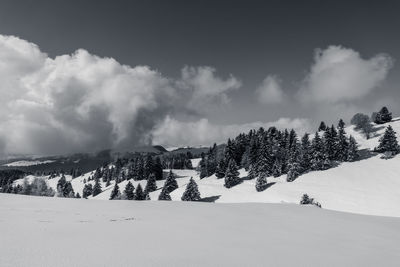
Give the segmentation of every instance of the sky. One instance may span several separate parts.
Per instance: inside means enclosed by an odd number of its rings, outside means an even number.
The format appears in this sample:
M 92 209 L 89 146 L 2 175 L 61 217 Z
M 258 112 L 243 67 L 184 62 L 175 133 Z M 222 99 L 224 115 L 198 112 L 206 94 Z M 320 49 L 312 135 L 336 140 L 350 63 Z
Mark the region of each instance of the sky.
M 135 146 L 152 143 L 168 146 L 197 145 L 209 145 L 255 127 L 276 125 L 282 128 L 294 128 L 300 132 L 313 132 L 321 120 L 335 124 L 342 117 L 347 123 L 356 112 L 370 114 L 386 104 L 396 117 L 400 114 L 399 69 L 396 59 L 400 58 L 400 18 L 397 13 L 400 3 L 396 1 L 156 1 L 16 1 L 2 0 L 0 4 L 0 121 L 0 153 L 57 154 L 92 151 L 108 148 L 128 149 Z

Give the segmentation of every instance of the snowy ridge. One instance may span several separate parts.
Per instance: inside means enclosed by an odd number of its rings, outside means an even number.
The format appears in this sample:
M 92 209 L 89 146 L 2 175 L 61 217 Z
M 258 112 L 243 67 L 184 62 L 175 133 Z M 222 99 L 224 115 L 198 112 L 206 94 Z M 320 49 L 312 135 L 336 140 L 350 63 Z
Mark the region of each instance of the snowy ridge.
M 256 192 L 255 187 L 255 180 L 244 180 L 241 184 L 229 189 L 223 187 L 224 179 L 219 179 L 214 175 L 200 180 L 197 170 L 172 170 L 177 177 L 179 188 L 171 193 L 172 200 L 179 201 L 191 176 L 198 184 L 201 197 L 209 201 L 228 203 L 260 202 L 267 203 L 299 203 L 301 196 L 306 193 L 321 203 L 323 208 L 328 209 L 362 214 L 400 217 L 400 155 L 388 160 L 381 159 L 379 155 L 373 154 L 368 158 L 353 162 L 344 162 L 337 167 L 322 171 L 313 171 L 302 175 L 290 183 L 286 182 L 286 175 L 277 178 L 268 177 L 269 188 L 262 192 Z M 393 122 L 382 125 L 373 125 L 376 131 L 372 138 L 368 140 L 352 126 L 346 128 L 347 134 L 353 136 L 359 144 L 361 149 L 372 149 L 378 145 L 379 138 L 390 123 L 400 140 L 400 120 L 395 118 Z M 93 174 L 90 172 L 74 179 L 70 176 L 66 175 L 67 180 L 71 180 L 74 191 L 82 194 L 84 183 Z M 101 182 L 103 192 L 96 196 L 88 198 L 107 200 L 115 183 L 113 180 L 107 188 L 104 182 Z M 166 180 L 156 181 L 158 190 L 150 193 L 151 200 L 157 200 L 165 181 Z M 48 180 L 49 185 L 55 190 L 59 177 Z M 144 189 L 147 181 L 134 181 L 130 181 L 136 188 L 139 183 Z M 121 181 L 119 186 L 121 193 L 129 181 Z M 246 170 L 240 169 L 240 177 L 245 178 L 247 174 Z M 200 159 L 193 159 L 192 163 L 195 168 L 198 164 Z M 87 183 L 94 184 L 94 180 Z

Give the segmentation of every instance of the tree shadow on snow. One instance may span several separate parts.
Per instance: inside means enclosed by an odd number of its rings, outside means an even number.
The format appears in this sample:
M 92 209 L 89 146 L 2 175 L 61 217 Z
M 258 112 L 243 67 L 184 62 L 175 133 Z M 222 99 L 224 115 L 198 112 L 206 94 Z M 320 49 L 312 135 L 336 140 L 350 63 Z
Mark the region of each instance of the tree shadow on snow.
M 221 195 L 216 195 L 218 196 L 213 196 L 201 198 L 201 199 L 198 201 L 203 202 L 213 203 L 221 197 Z

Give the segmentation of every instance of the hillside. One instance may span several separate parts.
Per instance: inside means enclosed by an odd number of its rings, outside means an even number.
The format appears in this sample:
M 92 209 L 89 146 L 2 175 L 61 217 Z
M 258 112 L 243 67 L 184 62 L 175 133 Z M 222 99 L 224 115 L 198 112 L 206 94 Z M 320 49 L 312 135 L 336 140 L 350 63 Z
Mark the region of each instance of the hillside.
M 400 259 L 400 251 L 398 247 L 400 240 L 400 219 L 358 215 L 329 211 L 309 206 L 245 203 L 247 204 L 224 204 L 165 202 L 109 201 L 94 201 L 56 198 L 49 201 L 49 198 L 6 194 L 0 194 L 0 225 L 2 232 L 0 247 L 1 254 L 0 263 L 1 267 L 22 266 L 40 267 L 45 266 L 175 266 L 326 266 L 328 262 L 330 266 L 397 266 Z
M 262 192 L 256 192 L 255 187 L 255 180 L 246 180 L 247 173 L 244 169 L 240 170 L 243 182 L 235 187 L 228 189 L 223 186 L 225 179 L 219 179 L 214 175 L 200 180 L 199 175 L 196 170 L 172 170 L 177 176 L 179 188 L 171 193 L 172 200 L 180 200 L 190 177 L 192 177 L 197 181 L 201 195 L 204 201 L 227 203 L 258 202 L 275 203 L 298 203 L 302 195 L 306 193 L 321 203 L 324 209 L 328 209 L 363 214 L 400 217 L 400 179 L 398 174 L 400 163 L 400 155 L 388 160 L 381 159 L 380 155 L 366 151 L 375 147 L 386 126 L 390 124 L 400 138 L 400 119 L 395 119 L 392 123 L 381 125 L 374 125 L 375 135 L 368 140 L 351 126 L 346 128 L 346 132 L 354 136 L 359 144 L 363 155 L 361 160 L 354 162 L 345 162 L 336 167 L 323 171 L 312 171 L 301 176 L 291 183 L 286 182 L 286 175 L 277 178 L 268 177 L 269 188 Z M 90 172 L 71 181 L 75 192 L 82 194 L 84 183 L 92 173 Z M 109 199 L 111 191 L 114 185 L 113 181 L 107 188 L 102 181 L 103 192 L 92 199 Z M 157 199 L 165 180 L 157 181 L 158 190 L 149 194 L 153 201 Z M 55 189 L 59 178 L 57 177 L 48 181 L 49 185 Z M 144 189 L 147 181 L 131 181 L 135 187 L 140 183 Z M 121 192 L 128 181 L 122 181 L 119 185 Z M 192 159 L 193 167 L 198 165 L 200 159 Z M 67 175 L 67 181 L 73 178 Z M 94 184 L 94 181 L 88 182 Z

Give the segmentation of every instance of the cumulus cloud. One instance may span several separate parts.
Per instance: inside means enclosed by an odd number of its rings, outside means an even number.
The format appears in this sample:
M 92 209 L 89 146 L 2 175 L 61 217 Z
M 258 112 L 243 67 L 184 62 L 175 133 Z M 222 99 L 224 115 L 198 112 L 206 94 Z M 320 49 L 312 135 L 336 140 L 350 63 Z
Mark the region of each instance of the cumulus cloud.
M 196 105 L 206 105 L 219 99 L 228 99 L 227 92 L 240 86 L 240 82 L 232 76 L 225 80 L 217 77 L 215 69 L 207 67 L 187 67 L 182 70 L 182 77 L 178 79 L 168 78 L 147 66 L 139 66 L 133 67 L 122 65 L 112 58 L 102 58 L 81 49 L 70 55 L 62 55 L 51 59 L 34 44 L 16 37 L 0 35 L 0 110 L 0 152 L 9 153 L 57 154 L 84 151 L 95 151 L 106 148 L 117 148 L 126 149 L 151 142 L 151 130 L 169 114 L 179 110 L 200 110 Z
M 303 101 L 308 102 L 310 101 L 336 103 L 342 101 L 354 100 L 363 97 L 379 86 L 381 82 L 385 79 L 388 72 L 393 65 L 393 61 L 390 56 L 383 54 L 379 54 L 368 59 L 363 59 L 358 52 L 351 49 L 340 46 L 330 46 L 324 50 L 319 49 L 315 51 L 314 62 L 304 82 L 303 87 L 299 93 Z
M 200 113 L 205 113 L 209 109 L 211 105 L 225 104 L 231 102 L 227 94 L 231 91 L 241 87 L 241 82 L 231 74 L 226 80 L 217 77 L 215 68 L 204 66 L 206 67 L 193 67 L 185 66 L 181 72 L 181 78 L 177 83 L 179 87 L 184 89 L 183 93 L 191 95 L 189 99 L 188 106 Z
M 282 89 L 281 86 L 281 81 L 277 76 L 273 75 L 268 75 L 263 81 L 261 85 L 257 88 L 256 92 L 257 100 L 260 102 L 265 104 L 278 103 L 282 102 L 284 98 L 284 94 Z
M 232 138 L 236 136 L 240 133 L 247 132 L 252 129 L 257 129 L 260 127 L 268 128 L 274 126 L 280 129 L 295 129 L 300 134 L 310 131 L 312 127 L 309 119 L 299 118 L 292 119 L 288 118 L 280 118 L 279 120 L 272 122 L 255 122 L 243 124 L 219 125 L 211 123 L 208 119 L 204 118 L 191 122 L 185 122 L 179 121 L 169 116 L 167 116 L 165 120 L 156 127 L 153 133 L 154 143 L 159 144 L 164 144 L 170 146 L 203 145 L 209 145 L 215 142 L 218 143 L 224 143 L 228 138 Z

